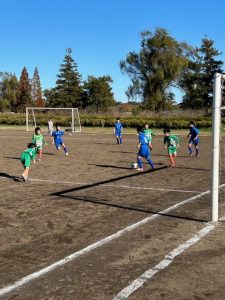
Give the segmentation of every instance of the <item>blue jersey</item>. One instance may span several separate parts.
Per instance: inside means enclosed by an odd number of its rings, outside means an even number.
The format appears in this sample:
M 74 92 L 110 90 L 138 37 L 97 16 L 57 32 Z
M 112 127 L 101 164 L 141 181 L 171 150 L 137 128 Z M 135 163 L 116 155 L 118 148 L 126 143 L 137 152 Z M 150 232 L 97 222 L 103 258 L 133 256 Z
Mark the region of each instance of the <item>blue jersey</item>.
M 140 146 L 144 148 L 147 147 L 148 149 L 149 145 L 149 141 L 147 137 L 144 132 L 140 132 L 139 135 L 139 143 L 142 145 Z
M 117 133 L 121 133 L 121 132 L 123 128 L 123 127 L 122 123 L 118 122 L 120 123 L 116 122 L 114 125 L 116 134 Z
M 144 132 L 140 132 L 139 135 L 139 139 L 140 147 L 138 155 L 146 158 L 150 158 L 151 153 L 150 152 L 149 145 L 149 141 L 147 137 Z
M 191 127 L 190 130 L 190 134 L 191 138 L 189 139 L 194 140 L 199 134 L 199 130 L 195 127 Z
M 52 137 L 54 138 L 54 142 L 57 144 L 58 144 L 62 143 L 62 139 L 61 136 L 64 135 L 64 131 L 58 130 L 60 131 L 57 130 L 52 133 Z

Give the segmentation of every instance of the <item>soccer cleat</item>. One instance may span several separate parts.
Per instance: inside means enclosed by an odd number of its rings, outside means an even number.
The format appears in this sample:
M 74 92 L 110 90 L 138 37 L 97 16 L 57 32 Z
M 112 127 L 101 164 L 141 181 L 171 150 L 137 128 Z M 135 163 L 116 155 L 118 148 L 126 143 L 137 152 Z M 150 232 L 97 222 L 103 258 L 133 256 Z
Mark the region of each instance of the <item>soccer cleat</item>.
M 143 168 L 138 168 L 135 170 L 139 171 L 143 171 Z
M 24 182 L 26 182 L 28 178 L 29 177 L 24 176 L 24 174 L 22 174 L 22 178 Z
M 201 155 L 199 153 L 196 153 L 196 158 L 197 158 Z
M 193 153 L 191 153 L 190 152 L 189 157 L 192 157 L 193 155 Z
M 65 156 L 68 156 L 69 155 L 67 151 L 65 154 Z

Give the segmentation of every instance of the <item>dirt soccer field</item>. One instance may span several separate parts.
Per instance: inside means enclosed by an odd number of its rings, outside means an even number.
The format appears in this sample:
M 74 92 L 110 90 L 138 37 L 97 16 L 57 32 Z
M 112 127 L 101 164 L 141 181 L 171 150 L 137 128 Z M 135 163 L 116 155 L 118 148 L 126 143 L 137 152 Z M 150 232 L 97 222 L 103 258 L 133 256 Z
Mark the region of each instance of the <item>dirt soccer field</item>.
M 225 187 L 221 186 L 220 209 L 220 222 L 216 224 L 209 223 L 210 217 L 211 141 L 210 137 L 202 137 L 200 146 L 201 154 L 199 158 L 187 158 L 187 138 L 182 136 L 176 168 L 169 167 L 168 159 L 162 144 L 162 135 L 155 138 L 152 158 L 156 165 L 156 171 L 150 170 L 149 166 L 145 164 L 145 171 L 141 173 L 131 169 L 129 164 L 136 159 L 137 135 L 124 135 L 124 145 L 116 145 L 113 135 L 105 134 L 76 134 L 63 138 L 69 150 L 69 156 L 65 157 L 63 151 L 57 153 L 48 136 L 48 144 L 44 149 L 43 160 L 31 166 L 30 180 L 25 183 L 16 181 L 22 173 L 22 166 L 19 159 L 20 154 L 33 134 L 20 131 L 6 131 L 0 130 L 1 154 L 0 189 L 1 193 L 0 208 L 0 299 L 83 300 L 117 300 L 128 299 L 133 300 L 162 299 L 225 299 L 225 224 L 222 219 L 225 215 L 224 195 Z M 221 162 L 221 185 L 225 182 L 224 156 Z

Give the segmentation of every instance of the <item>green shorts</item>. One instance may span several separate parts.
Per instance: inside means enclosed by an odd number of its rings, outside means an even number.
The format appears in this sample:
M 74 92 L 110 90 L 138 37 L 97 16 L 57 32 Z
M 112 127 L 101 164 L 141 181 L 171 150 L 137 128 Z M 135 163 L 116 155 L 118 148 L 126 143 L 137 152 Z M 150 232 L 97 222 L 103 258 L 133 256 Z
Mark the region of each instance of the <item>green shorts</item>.
M 177 148 L 168 148 L 168 154 L 171 155 L 176 155 L 177 153 Z
M 21 163 L 22 163 L 24 167 L 30 167 L 31 161 L 31 157 L 29 153 L 24 152 L 23 154 L 22 152 L 21 159 Z

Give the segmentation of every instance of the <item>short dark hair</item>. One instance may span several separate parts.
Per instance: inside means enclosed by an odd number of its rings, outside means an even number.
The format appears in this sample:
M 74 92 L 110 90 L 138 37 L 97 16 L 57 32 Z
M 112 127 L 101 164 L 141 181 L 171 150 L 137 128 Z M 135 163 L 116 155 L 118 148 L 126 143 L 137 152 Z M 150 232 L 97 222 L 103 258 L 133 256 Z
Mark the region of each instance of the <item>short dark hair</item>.
M 30 148 L 35 148 L 37 146 L 33 143 L 28 143 L 27 147 Z
M 40 129 L 40 127 L 36 127 L 35 130 L 35 134 L 37 134 L 37 133 Z
M 194 121 L 190 121 L 189 124 L 190 125 L 195 125 L 195 122 Z
M 119 116 L 117 119 L 116 117 L 116 120 L 120 120 Z
M 164 134 L 169 133 L 170 133 L 170 129 L 169 128 L 165 128 L 163 131 Z
M 143 130 L 143 126 L 142 125 L 138 125 L 137 128 L 137 132 L 142 132 Z

